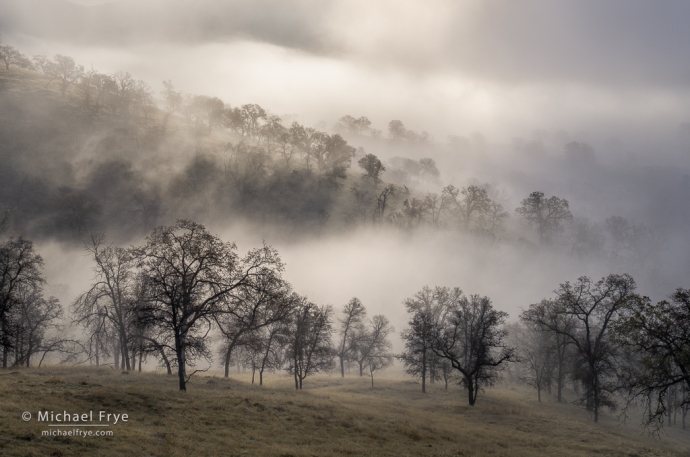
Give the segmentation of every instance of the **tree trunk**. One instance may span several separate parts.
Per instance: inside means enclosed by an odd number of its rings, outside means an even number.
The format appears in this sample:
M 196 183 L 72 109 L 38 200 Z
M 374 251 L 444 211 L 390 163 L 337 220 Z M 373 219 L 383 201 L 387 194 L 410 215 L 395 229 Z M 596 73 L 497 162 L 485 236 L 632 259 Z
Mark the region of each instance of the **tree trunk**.
M 182 391 L 186 391 L 186 374 L 185 370 L 186 358 L 185 350 L 184 337 L 176 337 L 176 352 L 178 363 L 178 368 L 179 390 Z
M 118 344 L 114 344 L 114 352 L 113 357 L 114 355 L 114 361 L 115 369 L 119 369 L 120 367 L 120 345 Z
M 467 382 L 466 382 L 468 390 L 468 396 L 469 404 L 470 406 L 474 406 L 476 397 L 474 391 L 474 385 L 472 380 L 470 379 L 466 379 Z
M 427 369 L 426 362 L 426 353 L 425 349 L 422 353 L 422 392 L 426 394 L 426 373 Z
M 294 373 L 295 389 L 298 390 L 299 390 L 299 386 L 297 370 L 297 366 L 296 359 L 294 361 Z
M 229 377 L 229 372 L 230 362 L 231 352 L 232 348 L 228 348 L 225 355 L 224 366 L 224 377 Z
M 359 364 L 359 369 L 360 377 L 363 377 L 363 361 L 358 362 Z
M 159 349 L 162 358 L 164 362 L 167 369 L 167 373 L 168 375 L 172 375 L 171 365 L 166 355 L 165 356 L 164 348 L 160 345 Z
M 342 378 L 344 378 L 344 357 L 339 357 L 340 361 L 341 375 Z
M 562 398 L 563 380 L 564 382 L 563 375 L 563 361 L 559 360 L 558 366 L 557 379 L 557 400 L 560 404 L 562 402 Z
M 259 372 L 259 385 L 262 386 L 263 374 L 263 370 L 262 368 Z

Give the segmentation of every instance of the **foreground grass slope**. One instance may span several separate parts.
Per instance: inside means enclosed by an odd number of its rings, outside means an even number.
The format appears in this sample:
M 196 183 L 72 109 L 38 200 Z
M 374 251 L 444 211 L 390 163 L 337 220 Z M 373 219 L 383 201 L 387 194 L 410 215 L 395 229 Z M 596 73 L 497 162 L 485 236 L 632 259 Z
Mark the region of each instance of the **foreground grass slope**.
M 241 380 L 206 377 L 193 378 L 187 393 L 177 391 L 176 378 L 151 373 L 123 375 L 110 369 L 53 367 L 0 372 L 0 455 L 13 456 L 124 456 L 233 456 L 250 455 L 273 456 L 329 456 L 352 455 L 397 456 L 578 456 L 593 455 L 630 456 L 689 456 L 690 432 L 678 432 L 663 441 L 646 437 L 637 430 L 618 426 L 613 419 L 597 425 L 590 422 L 587 414 L 571 405 L 548 403 L 537 404 L 526 390 L 504 387 L 487 391 L 473 408 L 466 405 L 465 397 L 457 387 L 444 391 L 441 386 L 431 386 L 430 393 L 423 395 L 412 381 L 380 380 L 373 390 L 367 378 L 318 377 L 308 379 L 304 391 L 294 392 L 290 378 L 272 376 L 266 386 L 259 388 Z M 129 415 L 128 422 L 110 426 L 115 435 L 108 437 L 42 437 L 41 432 L 48 426 L 35 420 L 38 410 L 75 413 L 104 410 L 108 412 Z M 26 423 L 21 417 L 23 411 L 30 411 L 34 418 Z

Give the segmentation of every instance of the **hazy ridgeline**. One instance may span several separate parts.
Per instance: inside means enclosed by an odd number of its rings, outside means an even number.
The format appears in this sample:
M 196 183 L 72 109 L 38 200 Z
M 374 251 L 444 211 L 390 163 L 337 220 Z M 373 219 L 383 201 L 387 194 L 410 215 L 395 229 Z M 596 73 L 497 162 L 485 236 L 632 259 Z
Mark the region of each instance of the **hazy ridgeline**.
M 345 114 L 333 125 L 306 126 L 254 104 L 235 106 L 212 96 L 182 94 L 168 80 L 155 89 L 125 72 L 104 75 L 61 56 L 33 58 L 33 71 L 12 66 L 0 70 L 0 206 L 3 210 L 3 239 L 31 239 L 46 263 L 47 292 L 62 299 L 65 326 L 76 308 L 85 309 L 98 250 L 106 246 L 114 263 L 131 263 L 130 303 L 169 305 L 151 295 L 152 274 L 144 264 L 167 242 L 161 233 L 180 220 L 193 220 L 208 227 L 215 244 L 238 242 L 241 254 L 264 241 L 278 250 L 265 253 L 274 272 L 286 271 L 273 278 L 272 304 L 287 299 L 289 312 L 259 324 L 245 321 L 212 299 L 195 321 L 209 326 L 180 330 L 160 317 L 163 311 L 148 306 L 127 308 L 137 325 L 109 334 L 99 326 L 98 293 L 79 325 L 49 350 L 67 354 L 72 360 L 105 357 L 126 368 L 146 357 L 170 371 L 177 365 L 181 390 L 185 383 L 185 355 L 228 369 L 234 362 L 258 369 L 256 355 L 271 349 L 243 338 L 260 330 L 271 335 L 272 324 L 283 321 L 291 329 L 274 329 L 280 339 L 323 331 L 327 340 L 337 332 L 335 316 L 356 295 L 373 318 L 357 324 L 378 355 L 347 355 L 344 332 L 339 357 L 373 373 L 391 364 L 393 354 L 418 350 L 417 343 L 451 362 L 451 368 L 436 366 L 430 375 L 415 355 L 405 358 L 411 374 L 424 379 L 453 379 L 447 373 L 462 372 L 450 335 L 476 309 L 491 310 L 492 339 L 486 347 L 506 349 L 504 354 L 483 360 L 490 366 L 516 360 L 512 343 L 507 343 L 504 325 L 568 280 L 604 278 L 625 290 L 610 317 L 624 305 L 649 311 L 635 292 L 660 300 L 687 284 L 689 268 L 687 228 L 690 221 L 690 180 L 687 128 L 666 137 L 647 138 L 648 147 L 664 150 L 653 161 L 624 146 L 626 139 L 590 144 L 586 136 L 540 131 L 501 145 L 477 133 L 435 141 L 428 133 L 411 131 L 398 119 L 376 129 L 365 116 Z M 460 287 L 468 294 L 438 305 L 454 319 L 416 323 L 436 329 L 427 336 L 397 339 L 390 328 L 408 329 L 403 303 L 427 285 Z M 567 369 L 583 389 L 582 404 L 594 411 L 614 403 L 598 383 L 613 377 L 613 353 L 596 360 L 585 350 L 572 352 Z M 294 355 L 306 348 L 297 336 L 290 344 L 296 388 L 312 372 L 332 369 L 330 343 L 319 348 L 321 361 L 310 368 L 297 362 L 314 355 Z M 471 405 L 480 386 L 492 384 L 502 374 L 481 368 L 472 375 L 463 373 Z M 27 283 L 41 310 L 56 302 L 43 297 L 44 276 Z M 237 283 L 209 272 L 209 282 L 229 293 Z M 528 382 L 540 389 L 549 387 L 538 370 L 554 360 L 530 367 L 537 373 Z M 579 348 L 579 335 L 549 328 Z M 264 303 L 253 295 L 233 297 L 234 303 Z M 251 282 L 245 292 L 252 295 L 272 288 Z M 274 370 L 286 366 L 286 360 L 261 360 Z M 665 392 L 648 410 L 658 420 L 656 405 L 666 405 Z M 218 264 L 235 265 L 230 248 Z M 407 301 L 411 330 L 418 310 Z M 26 357 L 15 351 L 15 362 L 28 363 L 35 346 Z M 371 343 L 377 327 L 386 334 L 377 344 Z M 638 396 L 641 387 L 630 380 L 626 388 Z M 590 323 L 604 334 L 609 321 Z M 562 315 L 579 316 L 574 308 L 559 308 Z M 7 339 L 5 355 L 20 345 Z M 687 395 L 673 391 L 681 399 L 686 417 Z M 560 286 L 558 297 L 569 297 L 566 286 Z M 115 337 L 120 342 L 109 348 L 104 342 Z M 638 341 L 626 341 L 632 349 L 644 345 Z M 51 328 L 39 337 L 47 342 Z M 257 261 L 250 253 L 242 262 Z M 627 273 L 638 282 L 626 283 Z M 546 321 L 528 321 L 544 327 Z M 54 321 L 60 313 L 51 308 Z

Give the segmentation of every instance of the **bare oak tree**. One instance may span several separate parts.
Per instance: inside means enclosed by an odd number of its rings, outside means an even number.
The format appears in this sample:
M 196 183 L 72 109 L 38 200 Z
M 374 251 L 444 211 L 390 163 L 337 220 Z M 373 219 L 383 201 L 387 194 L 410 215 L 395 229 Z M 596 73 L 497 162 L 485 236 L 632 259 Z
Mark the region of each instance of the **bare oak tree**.
M 491 385 L 500 377 L 496 369 L 503 363 L 516 360 L 515 349 L 507 345 L 506 340 L 507 332 L 503 326 L 508 315 L 504 312 L 495 310 L 489 298 L 472 295 L 468 298 L 464 296 L 454 297 L 450 304 L 447 318 L 437 324 L 432 332 L 432 349 L 438 356 L 448 360 L 453 368 L 461 374 L 461 383 L 467 390 L 469 405 L 474 406 L 478 393 L 482 385 Z
M 266 268 L 271 269 L 275 264 L 274 251 L 267 247 L 253 251 L 244 259 L 239 259 L 234 244 L 224 242 L 209 233 L 202 225 L 182 219 L 174 226 L 156 228 L 147 239 L 147 244 L 136 250 L 142 275 L 146 288 L 146 296 L 139 310 L 139 317 L 143 322 L 158 328 L 173 341 L 180 389 L 185 390 L 188 379 L 186 368 L 190 358 L 194 356 L 208 357 L 207 337 L 212 327 L 214 317 L 223 311 L 231 292 L 244 287 L 254 277 L 263 273 Z
M 294 378 L 296 390 L 301 390 L 305 378 L 316 373 L 331 370 L 333 366 L 333 351 L 331 338 L 333 333 L 332 320 L 332 310 L 330 306 L 319 307 L 310 302 L 306 298 L 302 298 L 300 305 L 295 311 L 290 323 L 288 350 L 290 361 L 288 372 L 292 374 Z
M 360 300 L 355 297 L 353 297 L 344 308 L 342 312 L 343 316 L 338 319 L 340 326 L 340 340 L 336 354 L 339 360 L 340 364 L 341 377 L 344 377 L 345 367 L 345 362 L 354 359 L 355 355 L 355 350 L 358 346 L 362 333 L 363 320 L 366 315 L 366 310 Z

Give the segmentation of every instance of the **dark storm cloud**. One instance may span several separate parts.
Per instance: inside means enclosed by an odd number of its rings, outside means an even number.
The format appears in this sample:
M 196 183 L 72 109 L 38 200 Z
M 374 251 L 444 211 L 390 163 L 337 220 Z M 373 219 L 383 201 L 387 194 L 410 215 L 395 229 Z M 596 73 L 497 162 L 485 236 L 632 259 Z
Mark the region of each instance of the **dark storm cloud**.
M 242 38 L 312 51 L 324 51 L 328 44 L 325 40 L 324 24 L 331 2 L 327 0 L 299 0 L 286 2 L 279 0 L 241 0 L 221 1 L 207 0 L 193 1 L 173 0 L 125 1 L 89 6 L 80 5 L 62 0 L 4 0 L 0 5 L 0 29 L 9 34 L 20 34 L 83 45 L 127 45 L 157 42 L 193 44 L 211 41 L 225 41 L 236 38 Z

